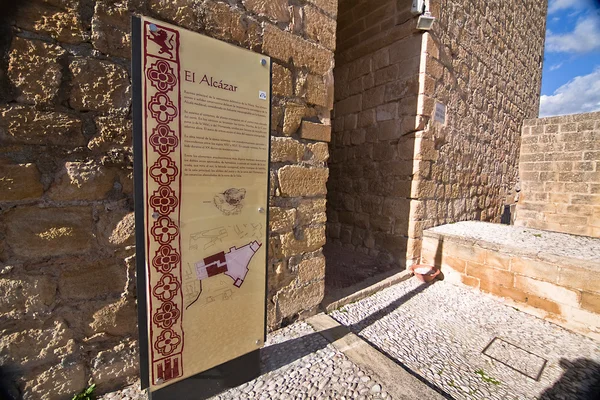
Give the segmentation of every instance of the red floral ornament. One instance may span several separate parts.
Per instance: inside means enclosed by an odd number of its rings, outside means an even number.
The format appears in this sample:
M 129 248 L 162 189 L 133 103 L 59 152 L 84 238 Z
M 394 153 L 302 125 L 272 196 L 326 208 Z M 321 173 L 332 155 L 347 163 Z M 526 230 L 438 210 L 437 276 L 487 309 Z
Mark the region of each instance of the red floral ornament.
M 150 174 L 154 179 L 158 183 L 162 185 L 168 185 L 174 181 L 179 171 L 174 161 L 167 157 L 161 156 L 153 165 L 150 169 Z
M 178 200 L 173 191 L 170 187 L 166 186 L 160 186 L 158 190 L 154 191 L 152 196 L 150 198 L 149 202 L 152 208 L 157 212 L 163 215 L 166 215 L 174 211 L 178 204 Z
M 152 145 L 155 151 L 162 155 L 167 155 L 175 150 L 179 143 L 179 140 L 177 136 L 175 136 L 175 132 L 170 129 L 167 125 L 161 124 L 154 128 L 153 132 L 149 139 L 150 144 Z
M 149 68 L 147 72 L 147 76 L 150 81 L 152 85 L 160 91 L 165 92 L 172 90 L 176 83 L 177 83 L 177 79 L 171 67 L 167 61 L 159 60 Z
M 162 332 L 157 338 L 154 347 L 161 355 L 166 356 L 170 355 L 179 345 L 181 342 L 181 337 L 171 329 L 167 329 Z
M 178 114 L 177 109 L 167 95 L 163 93 L 158 93 L 152 97 L 149 103 L 148 107 L 152 116 L 156 120 L 161 123 L 168 123 L 172 121 Z
M 173 299 L 179 290 L 181 286 L 180 284 L 174 276 L 170 274 L 164 274 L 154 288 L 153 292 L 156 297 L 163 301 L 169 301 Z
M 152 264 L 158 272 L 168 273 L 175 269 L 180 261 L 180 256 L 175 249 L 168 245 L 163 245 L 157 250 L 153 259 Z
M 154 315 L 153 318 L 153 322 L 160 327 L 167 329 L 172 327 L 176 323 L 179 318 L 181 314 L 175 303 L 168 301 L 162 304 Z
M 154 224 L 151 230 L 151 232 L 155 239 L 161 244 L 169 244 L 178 234 L 178 228 L 171 220 L 171 219 L 165 216 L 161 216 Z

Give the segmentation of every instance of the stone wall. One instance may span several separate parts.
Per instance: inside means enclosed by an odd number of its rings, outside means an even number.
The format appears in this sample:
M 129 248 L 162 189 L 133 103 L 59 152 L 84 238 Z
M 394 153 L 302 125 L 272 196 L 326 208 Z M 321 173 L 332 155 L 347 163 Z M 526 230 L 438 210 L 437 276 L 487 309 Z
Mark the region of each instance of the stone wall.
M 520 161 L 521 192 L 517 208 L 517 225 L 546 230 L 596 237 L 600 237 L 600 112 L 526 120 L 523 127 Z
M 325 241 L 325 207 L 330 111 L 333 105 L 332 71 L 337 7 L 336 0 L 310 0 L 303 2 L 283 0 L 246 0 L 233 2 L 182 0 L 174 1 L 152 0 L 101 1 L 85 0 L 28 0 L 0 10 L 0 176 L 0 387 L 12 396 L 34 399 L 67 399 L 93 381 L 102 393 L 133 381 L 138 373 L 132 190 L 130 36 L 130 14 L 139 12 L 273 57 L 273 76 L 271 200 L 268 324 L 271 329 L 316 307 L 323 297 L 324 259 L 320 250 Z
M 416 31 L 416 18 L 410 14 L 410 1 L 381 1 L 372 2 L 340 2 L 335 78 L 334 132 L 331 145 L 328 221 L 328 237 L 334 243 L 378 257 L 378 262 L 403 266 L 419 258 L 423 229 L 441 224 L 464 220 L 499 221 L 505 205 L 514 203 L 518 178 L 517 165 L 521 126 L 524 119 L 534 117 L 538 112 L 541 81 L 541 65 L 545 33 L 546 2 L 502 2 L 451 0 L 430 0 L 429 8 L 436 20 L 432 32 Z M 446 106 L 446 121 L 442 123 L 433 120 L 436 101 Z
M 414 229 L 408 233 L 414 240 L 413 247 L 417 253 L 422 230 L 433 226 L 464 220 L 499 221 L 505 205 L 514 203 L 517 180 L 520 131 L 524 119 L 538 116 L 547 2 L 438 0 L 430 0 L 431 12 L 437 18 L 432 31 L 424 34 L 424 56 L 420 72 L 418 115 L 428 121 L 428 129 L 418 133 L 415 157 L 419 167 L 413 182 L 413 197 L 419 200 L 412 212 Z M 436 100 L 447 106 L 445 126 L 432 120 Z
M 332 244 L 342 245 L 346 250 L 362 252 L 377 259 L 378 264 L 405 267 L 408 234 L 411 181 L 413 173 L 414 133 L 418 127 L 416 116 L 422 34 L 415 30 L 416 20 L 410 12 L 411 2 L 390 0 L 360 1 L 341 0 L 339 8 L 335 78 L 334 132 L 330 146 L 331 151 L 328 214 L 328 236 Z

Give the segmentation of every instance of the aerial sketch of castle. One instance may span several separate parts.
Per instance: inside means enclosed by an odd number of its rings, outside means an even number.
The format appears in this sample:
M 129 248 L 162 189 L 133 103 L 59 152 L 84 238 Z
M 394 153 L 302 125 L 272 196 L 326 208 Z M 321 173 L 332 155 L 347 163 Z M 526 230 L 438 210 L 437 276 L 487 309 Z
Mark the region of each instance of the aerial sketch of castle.
M 234 286 L 240 288 L 245 279 L 249 269 L 248 267 L 251 260 L 262 245 L 256 241 L 252 242 L 239 248 L 234 247 L 230 248 L 228 252 L 220 252 L 205 258 L 201 261 L 195 263 L 196 275 L 199 280 L 203 280 L 217 275 L 224 274 L 230 277 L 233 281 Z
M 244 205 L 244 201 L 246 193 L 246 190 L 242 188 L 239 189 L 235 188 L 231 188 L 222 193 L 215 195 L 213 200 L 216 207 L 225 215 L 235 215 L 240 214 Z

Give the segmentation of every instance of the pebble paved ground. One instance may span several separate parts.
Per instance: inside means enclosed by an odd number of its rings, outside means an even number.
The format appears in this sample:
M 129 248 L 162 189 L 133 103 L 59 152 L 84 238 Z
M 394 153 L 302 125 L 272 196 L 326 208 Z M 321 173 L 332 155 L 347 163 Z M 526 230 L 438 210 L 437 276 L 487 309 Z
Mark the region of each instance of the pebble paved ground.
M 263 370 L 267 372 L 251 382 L 218 395 L 213 399 L 365 399 L 385 399 L 390 397 L 383 386 L 369 377 L 367 373 L 348 360 L 344 354 L 337 350 L 307 324 L 303 322 L 299 322 L 270 335 L 262 355 Z M 146 399 L 146 394 L 138 389 L 139 385 L 134 385 L 123 390 L 105 395 L 99 400 L 139 400 Z
M 437 282 L 428 286 L 412 278 L 334 312 L 330 315 L 369 342 L 456 399 L 600 399 L 600 343 L 517 310 L 470 288 L 454 286 L 446 282 Z M 491 343 L 485 352 L 534 378 L 529 377 L 481 353 Z M 543 367 L 539 381 L 534 379 Z

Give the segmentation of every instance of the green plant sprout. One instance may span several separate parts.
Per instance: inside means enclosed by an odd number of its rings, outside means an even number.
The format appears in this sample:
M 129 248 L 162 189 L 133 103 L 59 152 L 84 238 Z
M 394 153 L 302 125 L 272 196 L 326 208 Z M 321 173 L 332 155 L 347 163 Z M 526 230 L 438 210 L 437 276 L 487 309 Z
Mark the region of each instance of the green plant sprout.
M 486 374 L 483 370 L 484 369 L 479 369 L 474 372 L 481 377 L 483 381 L 494 384 L 495 385 L 500 385 L 501 383 L 500 381 L 493 378 Z
M 80 393 L 73 396 L 72 400 L 95 400 L 96 398 L 94 394 L 94 393 L 96 386 L 97 385 L 93 384 L 89 386 L 89 387 L 85 389 Z

